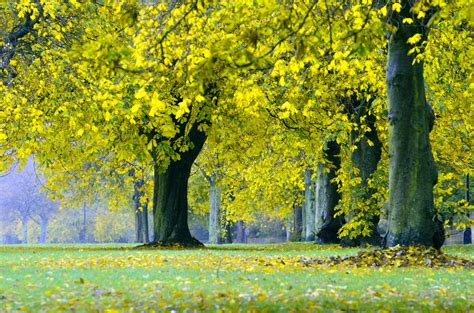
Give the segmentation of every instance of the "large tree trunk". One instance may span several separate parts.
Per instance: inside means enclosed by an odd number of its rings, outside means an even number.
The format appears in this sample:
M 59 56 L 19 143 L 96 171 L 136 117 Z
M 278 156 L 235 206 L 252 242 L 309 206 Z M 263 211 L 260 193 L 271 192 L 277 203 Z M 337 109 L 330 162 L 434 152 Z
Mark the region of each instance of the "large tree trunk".
M 315 212 L 315 185 L 312 178 L 312 171 L 308 168 L 306 168 L 304 174 L 304 182 L 305 186 L 304 199 L 304 232 L 302 238 L 305 241 L 311 241 L 315 240 L 315 217 L 316 219 Z
M 205 141 L 206 137 L 205 133 L 199 131 L 197 125 L 193 125 L 189 133 L 189 139 L 193 146 L 191 149 L 181 154 L 180 159 L 175 161 L 171 161 L 167 169 L 164 172 L 157 163 L 154 167 L 154 195 L 153 208 L 155 244 L 179 244 L 185 246 L 199 246 L 203 244 L 191 236 L 188 225 L 188 201 L 187 197 L 188 185 L 188 181 L 193 163 L 201 150 Z
M 435 213 L 433 198 L 433 187 L 437 181 L 437 172 L 430 145 L 429 134 L 434 122 L 434 115 L 425 98 L 425 92 L 422 61 L 413 65 L 414 55 L 407 55 L 412 46 L 406 42 L 413 35 L 425 31 L 422 27 L 404 24 L 398 20 L 398 30 L 391 35 L 388 48 L 387 83 L 389 102 L 389 153 L 390 157 L 389 182 L 388 231 L 385 237 L 385 246 L 406 245 L 422 245 L 440 248 L 444 240 L 444 232 L 442 223 L 434 219 Z M 403 9 L 397 19 L 410 16 L 411 1 L 402 1 Z
M 329 172 L 325 169 L 326 166 L 320 163 L 317 169 L 316 194 L 316 207 L 315 214 L 316 218 L 315 223 L 316 223 L 315 227 L 316 243 L 324 244 L 331 243 L 339 243 L 338 232 L 343 224 L 343 217 L 334 217 L 335 208 L 341 198 L 341 196 L 338 191 L 337 183 L 331 182 L 336 176 L 336 172 L 340 167 L 340 156 L 339 158 L 340 149 L 339 145 L 334 141 L 330 141 L 327 145 L 327 149 L 324 150 L 325 157 L 328 162 Z
M 47 235 L 47 230 L 49 222 L 49 221 L 47 217 L 40 217 L 40 232 L 39 243 L 46 243 Z
M 221 189 L 217 185 L 217 175 L 213 174 L 208 180 L 210 188 L 210 203 L 209 226 L 209 243 L 214 244 L 222 243 L 222 238 L 221 207 Z

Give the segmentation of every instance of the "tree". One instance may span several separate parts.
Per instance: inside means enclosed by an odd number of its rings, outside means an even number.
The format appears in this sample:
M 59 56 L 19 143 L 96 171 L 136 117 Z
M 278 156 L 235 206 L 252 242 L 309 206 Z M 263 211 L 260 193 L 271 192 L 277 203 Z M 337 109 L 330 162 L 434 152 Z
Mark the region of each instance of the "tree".
M 154 174 L 153 215 L 157 243 L 199 244 L 190 235 L 186 220 L 188 181 L 192 165 L 208 137 L 210 129 L 226 132 L 227 126 L 236 132 L 228 138 L 250 142 L 260 134 L 275 140 L 292 138 L 290 145 L 270 145 L 263 139 L 253 151 L 239 151 L 245 164 L 254 164 L 257 172 L 228 173 L 240 182 L 226 192 L 237 199 L 228 206 L 230 214 L 240 220 L 250 208 L 259 207 L 271 214 L 288 216 L 301 195 L 303 171 L 301 151 L 316 163 L 332 164 L 340 163 L 340 168 L 324 186 L 339 187 L 339 204 L 329 216 L 338 211 L 347 218 L 347 228 L 356 236 L 371 228 L 375 220 L 358 218 L 363 210 L 354 215 L 348 201 L 358 189 L 351 185 L 359 178 L 348 166 L 354 139 L 351 135 L 355 127 L 341 99 L 374 100 L 369 112 L 375 119 L 381 142 L 387 142 L 383 117 L 385 113 L 383 70 L 386 28 L 391 31 L 387 78 L 390 103 L 390 187 L 388 244 L 418 242 L 437 245 L 433 239 L 427 239 L 436 212 L 433 205 L 434 161 L 429 148 L 430 112 L 425 100 L 421 60 L 433 61 L 430 71 L 436 78 L 451 65 L 469 61 L 446 60 L 431 51 L 433 44 L 443 42 L 439 37 L 428 38 L 426 30 L 438 24 L 450 34 L 465 33 L 468 14 L 466 2 L 422 1 L 362 1 L 357 4 L 340 2 L 304 1 L 293 3 L 248 2 L 241 0 L 230 3 L 178 2 L 106 1 L 100 4 L 53 1 L 47 6 L 35 1 L 25 1 L 7 9 L 9 31 L 2 42 L 2 84 L 0 88 L 3 98 L 0 134 L 1 157 L 7 161 L 17 158 L 24 160 L 33 153 L 45 168 L 69 167 L 91 176 L 95 169 L 83 166 L 97 161 L 128 172 L 130 163 L 151 164 Z M 450 98 L 469 96 L 468 87 L 457 78 L 428 91 L 436 111 L 456 112 Z M 466 127 L 462 141 L 470 134 L 471 121 L 467 118 L 456 122 L 454 128 Z M 321 146 L 336 143 L 340 152 L 329 157 Z M 281 125 L 270 127 L 266 134 L 258 128 L 268 127 L 269 117 L 280 120 Z M 408 182 L 396 177 L 423 177 L 431 179 L 429 183 L 412 180 Z M 436 135 L 437 146 L 452 135 L 444 132 Z M 441 120 L 443 130 L 454 121 L 452 117 Z M 470 74 L 459 67 L 458 76 L 468 80 Z M 20 29 L 25 31 L 12 42 L 9 36 Z M 406 120 L 407 116 L 419 117 L 417 126 Z M 372 184 L 380 189 L 370 195 L 372 199 L 383 191 L 382 185 Z M 411 73 L 405 80 L 398 74 L 401 69 Z M 400 166 L 408 159 L 410 167 L 404 171 Z M 244 209 L 241 203 L 259 203 Z M 273 206 L 276 199 L 283 200 L 280 207 Z M 276 160 L 273 153 L 279 153 L 284 161 Z M 411 89 L 400 89 L 400 84 L 408 84 Z M 413 99 L 409 107 L 403 96 Z M 451 164 L 460 175 L 460 165 Z M 429 162 L 418 162 L 423 154 Z M 412 144 L 422 150 L 406 149 Z M 412 205 L 423 208 L 421 215 Z M 385 164 L 387 156 L 382 154 L 381 163 Z M 244 139 L 237 137 L 243 133 L 250 135 Z M 257 175 L 273 175 L 271 180 Z M 370 216 L 375 216 L 378 210 L 372 209 Z M 464 50 L 457 44 L 453 51 Z M 356 185 L 365 185 L 363 178 Z M 461 155 L 460 148 L 452 154 Z M 383 175 L 381 170 L 371 176 Z M 244 198 L 245 191 L 253 197 Z
M 438 221 L 433 219 L 435 212 L 433 197 L 433 187 L 437 181 L 437 173 L 429 138 L 429 134 L 433 127 L 435 117 L 433 111 L 426 100 L 423 72 L 423 62 L 415 59 L 417 55 L 411 54 L 412 44 L 422 40 L 426 40 L 428 35 L 428 23 L 433 16 L 435 7 L 426 12 L 409 0 L 399 3 L 393 3 L 389 23 L 397 27 L 396 31 L 392 31 L 388 45 L 387 86 L 389 101 L 390 161 L 389 184 L 388 229 L 385 240 L 385 246 L 421 244 L 440 248 L 444 240 L 443 225 Z M 416 13 L 423 18 L 417 18 L 414 24 L 407 24 L 403 19 L 412 19 Z
M 28 226 L 31 220 L 40 226 L 40 234 L 38 240 L 39 243 L 45 243 L 47 238 L 47 231 L 50 218 L 58 209 L 58 203 L 48 198 L 48 192 L 42 190 L 43 184 L 37 175 L 34 163 L 31 159 L 21 171 L 16 167 L 12 168 L 8 175 L 1 178 L 0 185 L 2 192 L 2 196 L 0 199 L 0 204 L 3 210 L 12 212 L 22 224 L 21 238 L 23 243 L 28 243 Z

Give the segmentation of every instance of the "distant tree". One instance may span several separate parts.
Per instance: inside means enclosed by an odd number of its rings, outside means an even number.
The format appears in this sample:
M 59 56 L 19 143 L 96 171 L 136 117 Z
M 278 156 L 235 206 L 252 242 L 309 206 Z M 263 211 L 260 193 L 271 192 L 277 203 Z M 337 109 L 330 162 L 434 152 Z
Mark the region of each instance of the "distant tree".
M 1 193 L 0 202 L 0 206 L 4 212 L 8 212 L 19 220 L 22 226 L 21 236 L 23 243 L 28 243 L 28 225 L 31 220 L 40 226 L 40 234 L 38 240 L 39 243 L 46 243 L 48 225 L 51 216 L 59 207 L 58 203 L 48 198 L 48 193 L 41 189 L 43 185 L 40 178 L 35 171 L 35 163 L 30 159 L 25 166 L 20 170 L 15 166 L 8 174 L 0 178 L 0 187 Z

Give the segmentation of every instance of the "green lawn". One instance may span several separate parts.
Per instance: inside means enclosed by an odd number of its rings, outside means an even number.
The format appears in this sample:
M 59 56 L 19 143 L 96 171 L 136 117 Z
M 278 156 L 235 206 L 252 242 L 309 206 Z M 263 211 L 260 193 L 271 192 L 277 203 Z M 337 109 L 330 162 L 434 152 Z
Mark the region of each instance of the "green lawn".
M 344 266 L 332 266 L 306 267 L 300 260 L 304 258 L 355 254 L 359 249 L 340 248 L 336 246 L 319 246 L 308 243 L 264 245 L 226 245 L 197 250 L 135 250 L 132 245 L 56 245 L 0 246 L 0 311 L 79 311 L 83 312 L 162 311 L 218 311 L 327 311 L 342 310 L 359 311 L 390 310 L 411 312 L 416 311 L 474 311 L 474 270 L 462 268 L 360 268 Z M 445 247 L 444 252 L 474 260 L 474 245 Z

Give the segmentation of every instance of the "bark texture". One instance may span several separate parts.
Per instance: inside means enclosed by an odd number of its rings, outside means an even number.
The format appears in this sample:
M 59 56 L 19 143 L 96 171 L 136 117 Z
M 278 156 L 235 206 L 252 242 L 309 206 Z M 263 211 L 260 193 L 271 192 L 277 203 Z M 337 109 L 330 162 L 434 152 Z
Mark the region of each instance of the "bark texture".
M 335 208 L 341 198 L 341 196 L 338 191 L 337 183 L 331 182 L 336 176 L 336 172 L 340 167 L 340 147 L 334 140 L 327 143 L 327 147 L 324 152 L 328 165 L 318 164 L 316 183 L 316 207 L 315 214 L 316 218 L 315 227 L 316 243 L 324 244 L 331 243 L 339 243 L 338 232 L 343 224 L 343 217 L 334 217 Z M 328 167 L 329 173 L 326 168 L 326 167 Z
M 303 229 L 303 210 L 302 206 L 298 205 L 293 206 L 293 225 L 289 240 L 292 241 L 296 242 L 304 240 L 302 231 Z
M 384 245 L 388 247 L 398 245 L 422 245 L 440 248 L 444 240 L 444 230 L 441 222 L 434 220 L 435 210 L 433 199 L 433 187 L 437 181 L 437 172 L 430 145 L 429 134 L 434 122 L 434 115 L 426 100 L 423 73 L 423 63 L 412 64 L 415 56 L 407 54 L 411 47 L 406 41 L 415 34 L 426 32 L 422 27 L 403 24 L 399 20 L 397 32 L 392 34 L 389 43 L 389 50 L 386 80 L 389 100 L 389 153 L 390 157 L 389 182 L 388 228 L 385 238 Z M 402 1 L 403 10 L 399 15 L 400 19 L 410 15 L 411 1 Z
M 304 171 L 304 182 L 305 186 L 304 199 L 304 231 L 302 236 L 302 240 L 307 241 L 314 241 L 315 239 L 316 216 L 315 213 L 315 185 L 312 176 L 313 172 L 308 168 Z
M 185 246 L 199 246 L 203 244 L 191 236 L 188 225 L 188 200 L 187 195 L 188 185 L 188 181 L 193 163 L 201 150 L 206 139 L 205 133 L 198 130 L 196 123 L 190 130 L 188 136 L 192 145 L 191 149 L 181 154 L 180 159 L 171 162 L 167 169 L 163 172 L 157 164 L 154 168 L 154 204 L 153 211 L 154 223 L 155 243 L 168 244 L 179 244 Z
M 214 244 L 218 244 L 222 243 L 222 239 L 221 212 L 221 188 L 217 186 L 217 175 L 215 174 L 210 176 L 208 180 L 210 188 L 210 203 L 209 226 L 209 243 Z

